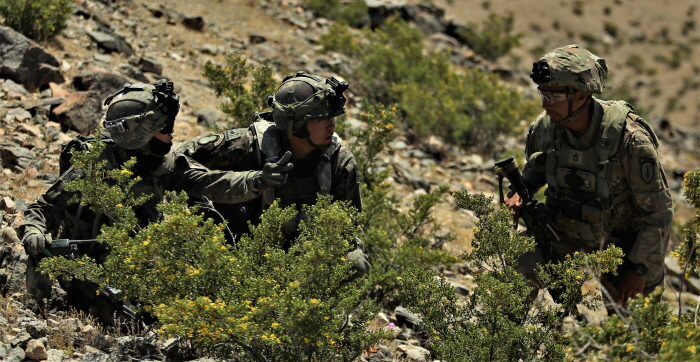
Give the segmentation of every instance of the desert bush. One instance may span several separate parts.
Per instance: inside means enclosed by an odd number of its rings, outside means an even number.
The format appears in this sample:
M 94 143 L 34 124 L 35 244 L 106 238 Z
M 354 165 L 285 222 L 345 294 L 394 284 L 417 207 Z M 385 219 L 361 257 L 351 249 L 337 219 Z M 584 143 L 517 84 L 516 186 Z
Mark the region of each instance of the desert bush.
M 358 118 L 367 126 L 354 132 L 354 138 L 349 145 L 355 155 L 362 178 L 363 213 L 359 215 L 358 223 L 363 227 L 359 237 L 365 242 L 365 250 L 371 258 L 372 270 L 369 277 L 372 288 L 371 296 L 386 307 L 398 304 L 397 291 L 398 282 L 410 268 L 428 268 L 439 265 L 450 265 L 457 260 L 443 251 L 437 246 L 454 238 L 450 233 L 437 233 L 438 227 L 432 215 L 432 209 L 446 191 L 446 187 L 437 188 L 434 192 L 416 198 L 408 211 L 399 210 L 399 200 L 386 180 L 392 171 L 380 162 L 381 156 L 385 154 L 389 143 L 399 134 L 396 125 L 400 118 L 396 108 L 363 101 L 362 110 Z
M 10 27 L 31 39 L 39 41 L 44 40 L 61 33 L 66 26 L 66 22 L 73 10 L 74 0 L 0 0 L 0 17 L 4 18 L 4 25 Z
M 81 188 L 83 202 L 98 210 L 104 210 L 115 216 L 113 226 L 104 226 L 97 240 L 110 246 L 111 252 L 102 265 L 87 257 L 72 260 L 65 258 L 44 258 L 40 267 L 54 276 L 84 279 L 122 290 L 125 298 L 145 304 L 145 310 L 157 317 L 161 335 L 180 335 L 198 349 L 228 358 L 256 361 L 296 361 L 301 356 L 310 361 L 352 360 L 377 341 L 381 334 L 365 332 L 366 324 L 377 310 L 372 303 L 363 300 L 369 289 L 368 278 L 354 278 L 351 263 L 344 258 L 357 232 L 355 209 L 345 203 L 332 203 L 330 197 L 321 197 L 316 205 L 304 208 L 307 219 L 300 223 L 300 233 L 289 250 L 284 249 L 285 240 L 280 227 L 296 213 L 294 208 L 281 209 L 275 204 L 264 214 L 262 222 L 234 246 L 226 244 L 222 225 L 215 224 L 212 219 L 204 219 L 196 207 L 188 206 L 185 194 L 168 194 L 168 202 L 157 207 L 165 218 L 141 228 L 136 226 L 129 205 L 138 204 L 128 192 L 121 191 L 106 197 L 108 207 L 101 206 L 102 199 L 94 200 L 89 196 L 101 192 L 105 175 L 97 159 L 101 148 L 99 143 L 87 154 L 75 152 L 73 165 L 87 173 L 80 183 L 67 185 Z M 107 171 L 113 188 L 127 190 L 132 180 L 128 168 Z M 124 186 L 116 187 L 117 180 Z
M 368 17 L 368 8 L 364 0 L 357 0 L 349 2 L 337 0 L 305 0 L 305 7 L 315 12 L 318 16 L 337 21 L 350 26 L 360 27 Z
M 221 104 L 220 109 L 231 118 L 222 129 L 249 126 L 253 113 L 269 108 L 267 104 L 267 97 L 275 92 L 276 83 L 272 75 L 272 69 L 266 61 L 257 68 L 247 64 L 247 60 L 242 56 L 235 54 L 229 54 L 225 66 L 215 65 L 210 61 L 205 64 L 203 72 L 213 87 L 217 95 L 226 97 L 227 101 Z
M 495 61 L 500 57 L 509 53 L 511 49 L 520 45 L 520 39 L 524 35 L 521 33 L 513 33 L 513 28 L 514 18 L 512 13 L 505 15 L 491 14 L 480 26 L 473 23 L 468 24 L 467 29 L 460 34 L 466 41 L 469 46 L 478 54 L 491 61 Z
M 611 248 L 588 255 L 576 254 L 566 258 L 562 264 L 543 267 L 539 273 L 539 280 L 549 288 L 560 288 L 564 285 L 563 303 L 558 306 L 545 303 L 542 295 L 534 300 L 534 306 L 532 310 L 527 302 L 532 290 L 525 277 L 516 271 L 517 257 L 523 253 L 533 250 L 535 243 L 533 239 L 516 234 L 512 227 L 512 212 L 504 208 L 497 212 L 492 205 L 492 198 L 464 193 L 454 194 L 458 207 L 472 211 L 479 220 L 476 227 L 472 251 L 461 256 L 472 270 L 483 271 L 474 275 L 476 286 L 461 302 L 455 295 L 453 286 L 430 270 L 416 269 L 402 280 L 402 296 L 407 304 L 407 308 L 422 315 L 424 325 L 420 327 L 428 336 L 429 349 L 434 353 L 434 358 L 456 361 L 560 361 L 566 356 L 562 346 L 565 339 L 558 329 L 559 322 L 566 315 L 578 314 L 576 304 L 582 304 L 591 307 L 601 299 L 597 296 L 582 293 L 580 287 L 584 281 L 612 270 L 621 262 L 621 249 Z
M 492 147 L 497 140 L 497 135 L 521 132 L 519 125 L 520 120 L 534 118 L 538 111 L 537 102 L 524 100 L 520 93 L 513 88 L 500 84 L 496 76 L 487 74 L 477 69 L 461 69 L 451 65 L 446 54 L 437 52 L 424 53 L 422 42 L 422 34 L 399 18 L 392 18 L 375 31 L 350 32 L 347 28 L 337 24 L 321 37 L 321 42 L 326 49 L 341 52 L 351 57 L 357 65 L 353 72 L 353 88 L 373 101 L 388 105 L 396 105 L 403 113 L 403 120 L 413 133 L 422 138 L 433 134 L 457 145 L 481 147 Z

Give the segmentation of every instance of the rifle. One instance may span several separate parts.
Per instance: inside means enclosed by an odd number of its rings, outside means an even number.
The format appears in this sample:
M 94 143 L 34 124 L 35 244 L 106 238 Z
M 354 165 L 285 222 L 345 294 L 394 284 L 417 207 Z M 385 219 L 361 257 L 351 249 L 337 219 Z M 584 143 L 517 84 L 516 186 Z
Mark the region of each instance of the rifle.
M 531 197 L 529 190 L 525 186 L 524 181 L 514 157 L 512 156 L 494 163 L 494 171 L 499 177 L 499 191 L 502 205 L 503 199 L 502 181 L 505 177 L 510 183 L 510 188 L 514 191 L 518 193 L 522 200 L 522 217 L 527 227 L 528 233 L 535 238 L 536 243 L 545 254 L 546 259 L 554 263 L 559 263 L 561 259 L 553 245 L 554 242 L 560 241 L 560 238 L 552 227 L 551 219 L 544 205 Z
M 71 259 L 75 258 L 75 254 L 78 250 L 78 246 L 82 245 L 93 244 L 97 243 L 97 240 L 93 239 L 80 240 L 62 239 L 53 239 L 50 243 L 44 250 L 43 254 L 50 257 L 55 256 L 66 256 Z
M 527 228 L 528 234 L 534 237 L 535 241 L 547 260 L 553 263 L 560 263 L 562 259 L 554 247 L 554 242 L 560 241 L 560 238 L 553 228 L 550 215 L 543 204 L 532 198 L 529 191 L 525 185 L 524 181 L 514 157 L 512 156 L 494 163 L 494 171 L 498 176 L 500 203 L 504 204 L 502 181 L 504 177 L 509 181 L 511 190 L 517 192 L 522 201 L 521 210 L 521 214 Z M 563 288 L 549 288 L 550 294 L 556 302 L 561 301 L 561 296 L 563 292 Z

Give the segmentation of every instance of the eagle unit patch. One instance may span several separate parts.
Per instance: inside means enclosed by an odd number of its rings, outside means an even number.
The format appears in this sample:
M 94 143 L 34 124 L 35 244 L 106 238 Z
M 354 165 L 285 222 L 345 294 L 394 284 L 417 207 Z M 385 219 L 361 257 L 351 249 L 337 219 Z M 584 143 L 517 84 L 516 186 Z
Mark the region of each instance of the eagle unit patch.
M 656 159 L 649 157 L 645 157 L 640 159 L 640 164 L 641 176 L 643 180 L 647 183 L 649 183 L 653 180 L 656 173 Z

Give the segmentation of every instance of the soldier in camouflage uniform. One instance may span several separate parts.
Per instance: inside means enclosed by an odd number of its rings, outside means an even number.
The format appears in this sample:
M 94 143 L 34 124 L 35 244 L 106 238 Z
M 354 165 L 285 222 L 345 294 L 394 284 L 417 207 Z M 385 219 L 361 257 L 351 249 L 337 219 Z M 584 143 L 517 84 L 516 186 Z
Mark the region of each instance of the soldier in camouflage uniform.
M 529 160 L 522 173 L 528 189 L 533 193 L 546 184 L 546 207 L 552 217 L 555 230 L 562 240 L 554 245 L 560 255 L 597 250 L 613 244 L 622 248 L 625 254 L 624 263 L 618 268 L 617 277 L 607 276 L 602 279 L 603 286 L 611 293 L 612 301 L 625 306 L 628 299 L 638 294 L 648 295 L 654 288 L 663 284 L 665 274 L 664 257 L 669 237 L 673 213 L 672 201 L 666 179 L 657 154 L 658 140 L 652 128 L 625 101 L 603 101 L 593 97 L 592 93 L 601 93 L 608 69 L 603 59 L 576 45 L 570 45 L 550 51 L 535 63 L 530 77 L 538 86 L 544 111 L 530 127 L 526 143 L 526 154 Z M 519 269 L 534 282 L 536 264 L 545 261 L 540 250 L 522 255 L 519 261 Z M 516 222 L 521 201 L 519 195 L 511 193 L 505 203 L 516 210 Z
M 221 185 L 223 172 L 188 168 L 186 162 L 175 163 L 163 157 L 171 150 L 174 122 L 179 109 L 179 95 L 173 92 L 173 83 L 162 79 L 157 85 L 127 84 L 104 101 L 109 106 L 103 120 L 103 126 L 107 132 L 100 135 L 105 146 L 99 159 L 106 161 L 106 169 L 118 169 L 133 156 L 137 159 L 132 173 L 142 179 L 132 188 L 136 197 L 146 194 L 153 195 L 148 201 L 134 209 L 141 227 L 161 218 L 155 206 L 162 201 L 164 190 L 185 190 L 193 195 L 200 196 L 213 188 L 230 188 L 231 185 Z M 83 171 L 70 166 L 71 150 L 89 150 L 95 136 L 86 137 L 80 136 L 64 147 L 61 157 L 61 175 L 58 181 L 53 185 L 28 208 L 19 229 L 20 235 L 30 258 L 27 288 L 36 298 L 38 302 L 50 297 L 51 283 L 47 277 L 32 272 L 54 237 L 74 240 L 95 239 L 102 225 L 110 222 L 109 218 L 80 205 L 68 203 L 74 193 L 64 191 L 65 184 L 84 176 Z M 105 321 L 111 321 L 115 302 L 106 296 L 96 297 L 96 285 L 86 282 L 60 280 L 61 286 L 67 293 L 68 303 L 82 310 L 90 311 Z M 81 245 L 77 255 L 87 255 L 101 262 L 109 254 L 104 244 Z M 227 202 L 227 193 L 214 193 L 213 201 Z
M 222 133 L 193 140 L 183 145 L 170 157 L 178 159 L 187 158 L 179 163 L 190 162 L 190 167 L 233 171 L 224 183 L 234 185 L 228 192 L 234 205 L 216 204 L 215 208 L 229 224 L 233 234 L 237 236 L 248 232 L 247 221 L 257 224 L 263 210 L 277 198 L 283 208 L 295 204 L 300 211 L 297 217 L 285 224 L 284 231 L 290 241 L 294 238 L 298 221 L 302 219 L 301 206 L 316 203 L 317 194 L 332 195 L 335 200 L 347 200 L 361 212 L 360 183 L 356 161 L 350 150 L 342 144 L 338 135 L 334 132 L 335 126 L 334 118 L 345 113 L 343 91 L 349 87 L 347 83 L 299 72 L 285 79 L 274 95 L 267 99 L 273 111 L 255 114 L 253 125 L 247 128 L 231 129 Z M 370 267 L 360 245 L 347 256 L 353 262 L 359 274 L 365 274 Z M 217 190 L 212 188 L 212 195 L 203 195 L 211 198 Z

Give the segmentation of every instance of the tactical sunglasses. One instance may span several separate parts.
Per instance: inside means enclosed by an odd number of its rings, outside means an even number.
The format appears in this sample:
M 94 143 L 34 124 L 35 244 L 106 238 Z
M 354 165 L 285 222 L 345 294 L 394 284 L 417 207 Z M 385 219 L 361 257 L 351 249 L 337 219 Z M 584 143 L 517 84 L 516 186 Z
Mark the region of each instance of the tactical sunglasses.
M 557 103 L 566 100 L 568 95 L 568 89 L 560 90 L 545 90 L 538 86 L 537 89 L 542 100 L 546 101 L 550 103 Z

